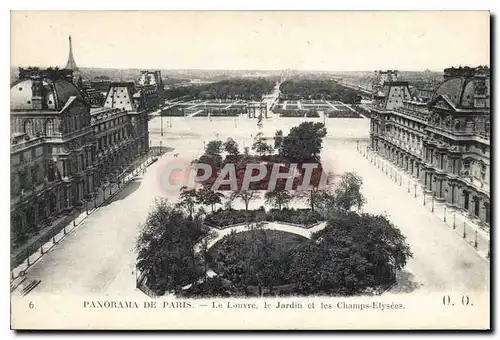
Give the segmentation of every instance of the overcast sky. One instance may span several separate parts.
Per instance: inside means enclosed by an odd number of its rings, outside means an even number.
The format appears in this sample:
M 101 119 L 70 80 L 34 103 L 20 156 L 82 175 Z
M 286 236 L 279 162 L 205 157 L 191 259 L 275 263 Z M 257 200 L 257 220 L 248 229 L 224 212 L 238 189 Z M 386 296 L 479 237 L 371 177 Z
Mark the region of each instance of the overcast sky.
M 11 12 L 11 65 L 16 66 L 65 66 L 68 54 L 68 35 L 72 36 L 75 59 L 79 67 L 148 68 L 177 69 L 273 69 L 334 70 L 338 71 L 387 69 L 414 70 L 440 70 L 453 65 L 489 65 L 489 12 L 134 12 L 125 12 Z

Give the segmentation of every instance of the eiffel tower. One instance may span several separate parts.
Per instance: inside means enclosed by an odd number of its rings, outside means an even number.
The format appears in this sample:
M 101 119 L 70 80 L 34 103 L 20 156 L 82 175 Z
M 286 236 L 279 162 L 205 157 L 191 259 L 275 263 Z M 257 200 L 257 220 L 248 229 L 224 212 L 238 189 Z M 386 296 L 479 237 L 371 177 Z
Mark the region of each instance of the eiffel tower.
M 79 71 L 79 70 L 74 59 L 72 48 L 72 43 L 71 36 L 69 36 L 69 54 L 67 63 L 65 68 L 68 69 L 75 71 Z

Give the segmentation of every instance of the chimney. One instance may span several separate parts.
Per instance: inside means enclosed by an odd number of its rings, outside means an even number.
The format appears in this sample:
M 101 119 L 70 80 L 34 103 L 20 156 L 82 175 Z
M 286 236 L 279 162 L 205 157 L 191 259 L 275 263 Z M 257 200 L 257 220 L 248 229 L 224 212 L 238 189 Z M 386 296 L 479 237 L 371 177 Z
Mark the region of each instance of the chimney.
M 33 77 L 32 78 L 32 100 L 31 98 L 32 105 L 32 109 L 35 110 L 42 110 L 43 106 L 43 94 L 42 92 L 43 88 L 43 84 L 42 80 L 40 76 L 35 76 Z

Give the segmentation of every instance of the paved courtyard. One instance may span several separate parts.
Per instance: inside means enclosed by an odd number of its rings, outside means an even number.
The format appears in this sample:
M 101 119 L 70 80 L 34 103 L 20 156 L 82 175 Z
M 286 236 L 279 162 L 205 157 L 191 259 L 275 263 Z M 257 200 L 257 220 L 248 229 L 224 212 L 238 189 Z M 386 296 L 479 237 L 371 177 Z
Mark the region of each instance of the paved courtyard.
M 167 146 L 173 149 L 148 168 L 146 173 L 126 188 L 110 202 L 98 210 L 55 247 L 39 260 L 27 273 L 27 281 L 41 280 L 40 284 L 29 294 L 48 293 L 66 295 L 95 293 L 113 296 L 129 296 L 142 294 L 135 289 L 135 256 L 134 247 L 138 231 L 156 197 L 165 197 L 175 201 L 177 193 L 164 190 L 161 181 L 165 167 L 174 160 L 172 154 L 179 154 L 175 161 L 188 162 L 202 153 L 203 143 L 213 139 L 224 140 L 231 135 L 242 147 L 251 145 L 253 136 L 262 131 L 266 137 L 272 137 L 278 128 L 286 134 L 290 128 L 305 120 L 318 121 L 323 119 L 287 118 L 273 118 L 265 120 L 263 128 L 258 130 L 255 119 L 213 117 L 210 123 L 206 118 L 186 117 L 163 117 L 164 137 L 160 135 L 160 116 L 150 121 L 151 145 Z M 369 119 L 327 119 L 328 134 L 322 154 L 323 161 L 335 172 L 355 171 L 364 178 L 363 192 L 368 202 L 363 211 L 380 214 L 386 212 L 407 238 L 414 255 L 401 275 L 398 285 L 393 288 L 393 292 L 432 291 L 483 291 L 489 288 L 489 262 L 480 256 L 436 216 L 420 205 L 389 178 L 371 165 L 356 150 L 356 140 L 365 141 L 369 138 Z M 257 207 L 263 203 L 256 200 L 250 208 Z

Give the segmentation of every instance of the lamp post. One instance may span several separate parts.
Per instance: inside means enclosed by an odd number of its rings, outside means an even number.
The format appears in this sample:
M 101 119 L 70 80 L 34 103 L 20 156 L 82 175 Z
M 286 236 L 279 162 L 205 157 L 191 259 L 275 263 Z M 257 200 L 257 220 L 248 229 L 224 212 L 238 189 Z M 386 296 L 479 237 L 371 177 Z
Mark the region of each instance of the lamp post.
M 463 237 L 465 240 L 466 236 L 466 223 L 464 220 L 463 225 Z
M 159 142 L 160 145 L 160 149 L 159 150 L 160 156 L 162 153 L 162 142 L 160 139 L 160 144 Z
M 446 211 L 447 209 L 445 205 L 444 208 L 444 218 L 443 220 L 446 224 Z
M 434 212 L 434 199 L 435 195 L 433 192 L 432 197 L 432 204 L 431 211 Z
M 418 197 L 417 196 L 416 190 L 417 184 L 415 181 L 414 186 L 414 198 Z
M 165 135 L 164 134 L 163 131 L 163 116 L 160 111 L 161 128 L 161 136 Z
M 477 249 L 478 247 L 478 236 L 477 238 L 478 233 L 476 229 L 475 232 L 474 248 Z
M 399 185 L 402 186 L 402 175 L 400 172 L 399 177 Z
M 425 207 L 426 203 L 426 193 L 424 189 L 423 191 L 423 204 Z
M 407 192 L 410 193 L 410 181 L 408 178 L 408 185 Z
M 453 229 L 456 229 L 456 212 L 454 212 L 453 215 Z

